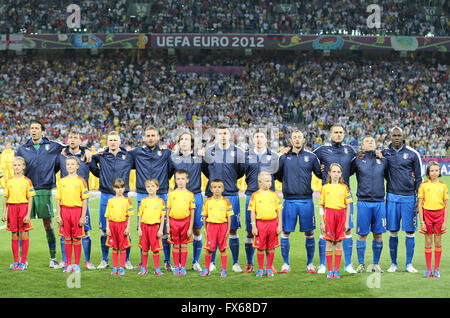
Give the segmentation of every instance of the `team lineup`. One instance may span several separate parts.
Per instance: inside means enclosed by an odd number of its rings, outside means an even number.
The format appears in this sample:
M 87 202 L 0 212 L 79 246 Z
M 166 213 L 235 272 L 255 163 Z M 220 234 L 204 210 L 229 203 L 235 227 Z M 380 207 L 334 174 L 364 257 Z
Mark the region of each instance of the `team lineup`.
M 30 139 L 18 149 L 13 162 L 14 175 L 6 181 L 2 218 L 11 234 L 11 246 L 14 261 L 10 270 L 26 270 L 29 245 L 28 231 L 33 229 L 31 219 L 42 218 L 50 255 L 50 267 L 63 269 L 65 273 L 80 272 L 80 260 L 83 249 L 86 269 L 102 269 L 112 267 L 111 275 L 125 275 L 125 269 L 137 269 L 139 275 L 149 274 L 149 251 L 153 257 L 153 274 L 163 276 L 163 271 L 185 276 L 189 246 L 192 242 L 192 269 L 207 277 L 216 269 L 216 251 L 219 250 L 221 263 L 220 277 L 227 277 L 228 249 L 231 253 L 233 271 L 271 277 L 278 273 L 274 267 L 275 249 L 280 247 L 283 263 L 279 273 L 290 273 L 290 234 L 296 231 L 297 224 L 305 236 L 306 272 L 325 274 L 328 279 L 341 279 L 341 257 L 344 261 L 343 272 L 353 274 L 369 271 L 384 272 L 379 263 L 383 247 L 382 233 L 389 232 L 389 252 L 391 264 L 387 272 L 399 271 L 398 253 L 399 231 L 404 231 L 406 255 L 404 270 L 411 273 L 419 272 L 413 265 L 416 230 L 425 235 L 425 255 L 427 268 L 423 277 L 440 277 L 439 267 L 442 251 L 441 235 L 446 232 L 448 208 L 448 188 L 440 179 L 439 163 L 431 162 L 426 169 L 427 181 L 422 178 L 421 159 L 419 153 L 405 144 L 402 129 L 396 126 L 390 130 L 390 146 L 379 153 L 374 137 L 364 136 L 360 152 L 343 143 L 345 131 L 341 124 L 332 125 L 329 131 L 331 143 L 310 151 L 304 148 L 304 134 L 298 130 L 291 133 L 290 146 L 277 153 L 268 148 L 266 132 L 259 130 L 251 135 L 252 146 L 247 152 L 232 144 L 229 126 L 218 126 L 214 143 L 197 152 L 194 151 L 194 135 L 188 131 L 179 134 L 176 152 L 159 145 L 160 136 L 157 127 L 149 127 L 145 130 L 143 146 L 128 150 L 122 147 L 119 133 L 112 131 L 107 135 L 107 147 L 95 155 L 81 145 L 80 133 L 69 131 L 67 145 L 52 141 L 44 136 L 45 127 L 40 121 L 32 121 L 29 127 Z M 97 267 L 90 260 L 92 242 L 89 233 L 92 229 L 89 208 L 89 173 L 99 178 L 100 204 L 99 223 L 102 260 Z M 242 269 L 239 264 L 240 241 L 238 231 L 241 227 L 238 180 L 244 176 L 247 186 L 245 193 L 245 244 L 246 266 Z M 131 264 L 130 219 L 137 216 L 141 263 L 134 268 Z M 313 175 L 322 181 L 319 203 L 320 235 L 317 245 L 314 233 L 316 223 L 312 184 Z M 133 208 L 128 196 L 131 169 L 136 169 L 137 212 Z M 51 220 L 55 215 L 60 239 L 62 258 L 60 263 L 56 258 L 57 241 Z M 373 234 L 372 248 L 373 254 L 372 265 L 366 266 L 365 256 L 368 235 Z M 356 202 L 357 217 L 354 219 L 354 199 L 349 180 L 354 173 L 357 181 Z M 275 180 L 282 183 L 283 201 L 275 191 Z M 202 173 L 208 180 L 204 197 L 202 193 Z M 52 191 L 56 187 L 56 216 L 53 210 Z M 358 265 L 354 267 L 351 260 L 355 245 Z M 319 266 L 312 264 L 318 244 Z M 174 176 L 175 189 L 169 192 L 169 181 Z M 203 269 L 199 262 L 203 248 L 205 264 Z M 431 265 L 433 241 L 435 264 Z M 357 233 L 356 245 L 353 241 L 352 230 Z M 59 170 L 61 178 L 57 184 L 55 175 Z M 110 247 L 112 251 L 112 266 L 109 260 Z M 160 250 L 164 256 L 160 267 Z M 253 263 L 256 250 L 257 267 Z

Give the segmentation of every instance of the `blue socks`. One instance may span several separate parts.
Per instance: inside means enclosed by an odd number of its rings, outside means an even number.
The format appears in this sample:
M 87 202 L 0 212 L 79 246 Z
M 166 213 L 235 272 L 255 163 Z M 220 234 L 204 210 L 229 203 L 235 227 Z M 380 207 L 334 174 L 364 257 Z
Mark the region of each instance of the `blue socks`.
M 281 252 L 284 263 L 290 265 L 289 260 L 290 244 L 289 237 L 282 233 L 281 236 L 280 244 L 281 246 Z
M 326 253 L 325 255 L 326 247 L 326 240 L 321 236 L 320 235 L 319 244 L 319 255 L 320 265 L 322 265 L 326 266 Z
M 415 246 L 415 237 L 414 233 L 412 234 L 410 234 L 406 233 L 405 241 L 406 251 L 406 265 L 411 264 L 413 258 Z
M 101 240 L 102 259 L 103 260 L 108 261 L 109 259 L 109 248 L 107 245 L 106 247 L 107 235 L 102 233 L 100 238 Z
M 351 265 L 352 254 L 353 244 L 353 240 L 351 234 L 350 235 L 346 235 L 346 239 L 343 240 L 343 250 L 344 256 L 345 266 Z
M 229 244 L 232 256 L 233 264 L 233 265 L 238 263 L 239 253 L 239 238 L 238 234 L 234 234 L 236 235 L 230 235 L 229 238 Z
M 126 261 L 129 261 L 130 254 L 131 250 L 131 247 L 128 247 L 126 250 Z M 129 235 L 129 238 L 131 244 L 131 235 Z
M 379 262 L 381 254 L 383 247 L 383 241 L 378 242 L 378 241 L 373 240 L 372 243 L 373 260 L 373 264 L 379 264 Z
M 65 239 L 64 237 L 60 237 L 61 253 L 62 254 L 61 261 L 67 262 L 67 260 L 65 252 Z
M 306 263 L 307 265 L 312 263 L 313 261 L 315 250 L 315 240 L 314 235 L 310 235 L 312 236 L 305 236 L 305 246 L 307 254 L 307 261 Z
M 249 264 L 253 265 L 253 262 L 255 249 L 253 246 L 253 237 L 249 237 L 247 236 L 245 243 L 245 250 L 247 258 L 247 264 Z
M 391 263 L 397 265 L 397 261 L 398 243 L 398 232 L 392 232 L 390 233 L 389 242 L 389 247 L 390 251 Z
M 365 264 L 365 258 L 366 244 L 366 240 L 360 241 L 362 240 L 357 240 L 356 243 L 356 247 L 358 259 L 359 264 Z
M 202 240 L 202 235 L 200 234 L 199 236 L 195 236 L 194 234 L 193 247 L 193 263 L 195 263 L 199 262 L 200 257 L 202 248 L 203 247 Z
M 167 242 L 168 234 L 167 234 L 162 237 L 163 248 L 164 256 L 164 263 L 170 263 L 171 245 Z
M 90 234 L 86 234 L 88 235 L 82 238 L 82 240 L 83 251 L 84 251 L 85 262 L 89 262 L 90 261 L 91 249 L 91 239 Z

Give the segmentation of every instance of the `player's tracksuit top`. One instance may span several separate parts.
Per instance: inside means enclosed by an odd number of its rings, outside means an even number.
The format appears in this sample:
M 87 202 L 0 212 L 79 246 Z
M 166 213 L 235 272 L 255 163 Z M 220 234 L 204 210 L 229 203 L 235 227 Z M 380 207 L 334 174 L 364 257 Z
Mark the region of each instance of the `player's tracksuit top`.
M 167 149 L 161 149 L 158 145 L 152 150 L 146 145 L 143 146 L 135 148 L 130 151 L 134 158 L 136 173 L 136 191 L 139 193 L 146 194 L 145 182 L 147 179 L 154 178 L 158 180 L 159 184 L 159 188 L 156 194 L 167 194 L 169 189 L 169 180 L 173 173 L 170 171 L 169 162 L 171 154 L 171 150 Z
M 185 187 L 194 194 L 201 193 L 202 177 L 201 179 L 202 170 L 207 169 L 207 165 L 203 158 L 192 153 L 188 156 L 183 156 L 181 152 L 176 152 L 171 155 L 170 168 L 174 173 L 178 170 L 186 170 L 188 173 L 189 181 Z M 177 187 L 175 183 L 175 188 Z
M 53 189 L 56 185 L 56 178 L 55 174 L 58 170 L 58 163 L 60 154 L 65 146 L 57 142 L 51 141 L 47 138 L 43 136 L 39 150 L 36 150 L 30 137 L 26 144 L 19 146 L 16 156 L 20 156 L 24 158 L 26 163 L 26 168 L 23 174 L 32 181 L 35 190 L 46 189 Z
M 68 156 L 60 155 L 59 159 L 60 175 L 61 179 L 69 174 L 66 169 L 66 161 L 68 157 L 73 156 L 77 157 L 80 161 L 80 166 L 77 171 L 77 175 L 81 176 L 86 182 L 89 188 L 89 176 L 91 171 L 96 177 L 99 177 L 100 170 L 97 166 L 93 159 L 88 165 L 82 160 L 84 155 L 84 149 L 80 149 L 82 150 L 78 153 L 73 155 L 68 147 L 65 151 Z
M 115 193 L 112 186 L 115 179 L 118 178 L 122 178 L 124 181 L 126 186 L 125 189 L 125 194 L 129 192 L 129 177 L 130 171 L 133 167 L 134 162 L 133 157 L 125 148 L 120 147 L 120 149 L 116 156 L 109 152 L 107 147 L 102 154 L 97 154 L 93 155 L 93 160 L 95 164 L 99 164 L 100 169 L 99 178 L 99 192 L 115 195 Z
M 422 182 L 422 167 L 420 155 L 412 148 L 404 144 L 400 150 L 396 152 L 391 143 L 387 148 L 382 151 L 383 156 L 388 160 L 389 165 L 387 183 L 387 193 L 406 196 L 414 196 L 418 191 L 419 187 Z M 413 171 L 415 178 L 411 175 Z
M 384 180 L 387 176 L 388 166 L 388 162 L 386 158 L 377 159 L 374 151 L 365 151 L 363 158 L 354 157 L 351 164 L 351 174 L 356 173 L 356 176 L 358 185 L 356 194 L 359 201 L 382 202 L 385 198 L 385 191 Z
M 275 175 L 276 179 L 282 182 L 282 190 L 284 199 L 291 200 L 299 200 L 312 199 L 313 190 L 311 188 L 312 172 L 320 179 L 322 176 L 319 159 L 314 153 L 302 148 L 300 152 L 296 154 L 291 150 L 286 154 L 281 155 L 279 159 L 279 166 L 278 171 Z
M 350 188 L 350 184 L 349 182 L 351 161 L 355 157 L 356 153 L 354 149 L 351 146 L 340 143 L 332 142 L 331 145 L 324 145 L 317 148 L 314 152 L 319 159 L 321 164 L 324 164 L 325 167 L 322 176 L 322 183 L 325 184 L 326 182 L 329 168 L 332 163 L 338 163 L 342 167 L 344 183 Z
M 207 168 L 204 172 L 206 177 L 208 177 L 208 181 L 205 193 L 207 197 L 211 197 L 213 195 L 210 189 L 210 185 L 211 181 L 217 178 L 222 180 L 224 184 L 224 189 L 223 196 L 237 196 L 239 193 L 239 189 L 236 181 L 244 175 L 244 171 L 243 167 L 245 158 L 244 159 L 245 154 L 242 150 L 234 145 L 231 145 L 225 150 L 220 149 L 218 145 L 214 145 L 214 146 L 206 148 L 205 153 L 205 161 L 208 165 Z
M 278 162 L 279 156 L 268 148 L 264 154 L 258 155 L 255 153 L 254 149 L 250 149 L 249 151 L 245 152 L 245 156 L 244 171 L 246 177 L 245 182 L 246 180 L 247 187 L 245 193 L 248 197 L 253 193 L 259 189 L 258 180 L 258 175 L 261 171 L 265 171 L 269 172 L 272 176 L 272 186 L 269 188 L 275 192 L 274 182 L 275 178 L 274 178 L 273 174 L 277 172 L 278 168 Z

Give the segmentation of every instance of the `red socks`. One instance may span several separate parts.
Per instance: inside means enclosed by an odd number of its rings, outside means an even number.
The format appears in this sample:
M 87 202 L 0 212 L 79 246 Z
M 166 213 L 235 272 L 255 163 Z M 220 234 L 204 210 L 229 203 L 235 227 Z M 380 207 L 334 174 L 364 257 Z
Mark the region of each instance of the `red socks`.
M 222 270 L 226 270 L 227 266 L 227 255 L 226 251 L 222 253 L 221 251 L 221 260 Z
M 123 268 L 124 268 L 125 263 L 126 259 L 126 250 L 122 250 L 124 251 L 120 251 L 120 267 Z
M 342 250 L 335 250 L 335 262 L 334 269 L 338 271 L 339 271 L 342 255 Z
M 186 247 L 182 247 L 180 250 L 181 258 L 181 262 L 180 267 L 181 267 L 185 268 L 186 266 L 187 259 L 188 253 L 188 248 Z
M 180 268 L 184 267 L 185 269 L 187 260 L 188 252 L 188 248 L 186 247 L 179 248 L 177 247 L 173 247 L 172 251 L 174 263 L 176 267 Z
M 12 237 L 11 246 L 12 246 L 12 250 L 14 261 L 15 262 L 19 263 L 19 239 L 13 238 Z
M 260 270 L 264 270 L 264 263 L 265 251 L 259 251 L 258 249 L 257 253 L 257 257 L 258 267 Z
M 435 246 L 435 269 L 438 269 L 440 265 L 441 256 L 442 252 L 442 246 Z
M 274 257 L 275 253 L 273 250 L 272 252 L 268 252 L 267 255 L 267 269 L 272 269 L 273 265 Z
M 425 254 L 426 264 L 427 270 L 432 270 L 431 268 L 432 252 L 432 247 L 425 247 Z
M 435 258 L 435 262 L 434 269 L 438 269 L 440 266 L 441 257 L 442 251 L 442 246 L 435 246 L 434 256 Z M 432 260 L 432 247 L 425 247 L 425 255 L 427 270 L 432 270 L 432 264 L 431 266 Z
M 209 272 L 210 268 L 210 265 L 212 257 L 211 253 L 210 255 L 209 255 L 205 253 L 205 267 Z
M 29 249 L 29 239 L 27 238 L 22 240 L 22 253 L 20 262 L 24 264 L 26 264 L 28 251 Z
M 333 266 L 333 251 L 327 251 L 325 252 L 327 265 L 328 271 L 335 270 L 339 271 L 342 255 L 342 250 L 335 250 L 334 255 L 335 253 L 334 264 L 334 269 Z
M 160 259 L 159 254 L 160 253 L 154 253 L 153 256 L 154 266 L 156 268 L 154 269 L 159 268 Z
M 332 271 L 333 269 L 333 251 L 325 251 L 326 260 L 327 264 L 328 271 Z
M 142 252 L 142 267 L 147 268 L 148 264 L 148 252 Z
M 73 242 L 74 255 L 75 261 L 75 265 L 80 265 L 81 251 L 81 239 L 74 239 Z
M 173 247 L 172 252 L 172 254 L 174 262 L 175 267 L 181 267 L 180 264 L 180 249 L 178 248 Z
M 68 265 L 72 265 L 72 240 L 70 239 L 65 239 L 64 244 L 66 256 L 67 262 Z
M 118 259 L 119 255 L 118 251 L 113 250 L 112 252 L 113 266 L 114 268 L 118 268 L 118 261 L 119 261 Z

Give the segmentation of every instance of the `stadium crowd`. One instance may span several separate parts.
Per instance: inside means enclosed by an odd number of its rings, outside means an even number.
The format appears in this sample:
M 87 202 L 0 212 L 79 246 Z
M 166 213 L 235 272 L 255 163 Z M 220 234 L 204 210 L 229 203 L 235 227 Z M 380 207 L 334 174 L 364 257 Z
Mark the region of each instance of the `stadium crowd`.
M 11 142 L 14 149 L 28 139 L 28 124 L 30 119 L 39 119 L 48 125 L 46 134 L 52 139 L 63 141 L 73 126 L 83 134 L 83 143 L 97 147 L 105 146 L 104 135 L 113 128 L 121 132 L 125 144 L 136 147 L 142 139 L 143 128 L 149 124 L 161 127 L 162 143 L 174 145 L 176 129 L 186 127 L 193 129 L 195 120 L 201 120 L 203 131 L 224 122 L 233 127 L 250 128 L 264 126 L 279 130 L 279 138 L 282 145 L 286 144 L 293 127 L 299 127 L 306 132 L 307 147 L 312 149 L 329 140 L 327 129 L 332 122 L 342 122 L 347 128 L 347 142 L 356 148 L 364 134 L 372 134 L 380 146 L 387 146 L 388 129 L 394 125 L 403 127 L 406 141 L 424 156 L 448 156 L 450 144 L 448 114 L 450 96 L 447 65 L 433 64 L 418 60 L 386 59 L 313 57 L 301 58 L 293 56 L 280 58 L 259 56 L 217 59 L 215 64 L 231 64 L 243 66 L 245 71 L 227 75 L 217 72 L 200 74 L 177 72 L 175 66 L 158 57 L 135 59 L 127 52 L 115 52 L 92 56 L 18 56 L 1 58 L 0 77 L 1 96 L 0 125 L 1 142 Z M 179 59 L 178 65 L 188 65 L 194 61 Z M 246 148 L 248 140 L 242 140 L 241 147 Z
M 150 8 L 147 13 L 145 10 L 132 15 L 127 8 L 134 2 L 125 0 L 116 1 L 106 0 L 81 2 L 81 30 L 90 33 L 115 32 L 126 33 L 143 32 L 166 33 L 295 33 L 313 34 L 345 32 L 351 36 L 353 29 L 362 35 L 379 34 L 394 34 L 424 36 L 430 33 L 438 36 L 449 35 L 450 21 L 448 15 L 448 7 L 445 0 L 420 0 L 416 1 L 396 0 L 385 0 L 377 1 L 381 8 L 381 29 L 368 28 L 367 19 L 371 13 L 365 10 L 373 1 L 365 0 L 357 1 L 353 0 L 337 1 L 323 0 L 315 1 L 261 0 L 231 1 L 201 0 L 139 1 L 139 3 L 147 3 Z M 66 19 L 70 14 L 66 12 L 67 7 L 73 1 L 65 0 L 34 1 L 10 0 L 4 5 L 2 19 L 0 23 L 0 33 L 63 33 L 71 31 L 67 28 Z

